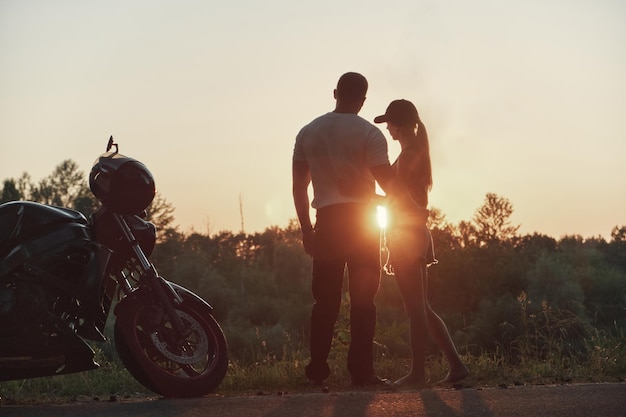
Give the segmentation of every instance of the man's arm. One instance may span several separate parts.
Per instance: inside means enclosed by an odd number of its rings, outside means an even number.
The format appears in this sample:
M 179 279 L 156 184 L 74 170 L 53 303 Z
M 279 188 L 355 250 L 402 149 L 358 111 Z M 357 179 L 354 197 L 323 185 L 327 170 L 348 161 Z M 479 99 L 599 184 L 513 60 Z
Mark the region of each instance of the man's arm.
M 310 216 L 310 205 L 308 193 L 308 187 L 311 181 L 310 170 L 307 162 L 295 160 L 292 163 L 292 191 L 295 208 L 300 225 L 303 237 L 303 242 L 305 250 L 309 255 L 313 256 L 313 228 Z
M 392 169 L 389 163 L 378 165 L 369 168 L 374 178 L 380 186 L 387 196 L 393 193 L 393 186 L 394 174 Z
M 406 204 L 412 205 L 414 212 L 422 214 L 424 223 L 426 223 L 429 213 L 427 209 L 419 207 L 419 206 L 412 198 L 406 188 L 402 186 L 402 182 L 394 176 L 393 169 L 387 164 L 375 166 L 370 168 L 372 174 L 383 190 L 386 194 L 387 204 L 394 210 L 393 206 L 402 201 L 408 202 Z

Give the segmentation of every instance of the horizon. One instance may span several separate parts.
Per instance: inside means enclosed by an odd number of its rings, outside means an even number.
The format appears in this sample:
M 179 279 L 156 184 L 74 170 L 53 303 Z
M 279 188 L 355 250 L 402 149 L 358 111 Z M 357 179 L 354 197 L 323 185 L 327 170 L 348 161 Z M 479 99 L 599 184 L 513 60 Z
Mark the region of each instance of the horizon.
M 211 237 L 223 233 L 230 233 L 237 234 L 242 233 L 246 235 L 252 235 L 256 233 L 263 233 L 268 230 L 276 227 L 280 229 L 285 229 L 289 226 L 289 222 L 294 221 L 298 224 L 297 215 L 291 218 L 284 224 L 269 224 L 257 230 L 251 231 L 242 230 L 240 226 L 239 230 L 227 229 L 199 231 L 192 226 L 185 229 L 179 223 L 176 218 L 176 206 L 170 205 L 174 209 L 173 218 L 171 226 L 181 233 L 187 236 L 196 233 Z M 576 233 L 555 236 L 544 233 L 538 230 L 530 232 L 516 232 L 516 236 L 520 237 L 538 234 L 554 238 L 557 242 L 565 238 L 579 237 L 585 240 L 601 238 L 611 243 L 611 232 L 616 228 L 626 227 L 626 223 L 613 226 L 606 236 L 599 234 L 590 236 L 586 236 Z M 381 205 L 377 205 L 377 221 L 381 229 L 385 229 L 387 222 L 387 215 Z M 430 206 L 430 210 L 438 210 L 443 217 L 445 223 L 449 224 L 458 229 L 460 221 L 469 221 L 473 222 L 473 217 L 461 220 L 457 222 L 450 222 L 447 218 L 446 213 L 437 207 Z M 88 188 L 88 173 L 83 172 L 83 176 Z M 43 178 L 36 179 L 31 178 L 34 184 L 38 184 Z M 166 203 L 171 204 L 167 197 L 159 193 Z M 515 216 L 515 207 L 513 203 L 509 201 L 513 207 L 513 213 L 509 220 Z M 242 219 L 240 214 L 240 224 L 245 224 L 245 218 Z M 2 181 L 10 179 L 19 179 L 17 177 L 0 179 Z M 511 221 L 511 226 L 522 226 Z M 311 209 L 313 221 L 315 219 L 314 214 L 314 209 Z M 497 196 L 508 200 L 507 196 L 499 195 Z M 482 204 L 478 207 L 476 207 L 474 213 L 482 206 Z

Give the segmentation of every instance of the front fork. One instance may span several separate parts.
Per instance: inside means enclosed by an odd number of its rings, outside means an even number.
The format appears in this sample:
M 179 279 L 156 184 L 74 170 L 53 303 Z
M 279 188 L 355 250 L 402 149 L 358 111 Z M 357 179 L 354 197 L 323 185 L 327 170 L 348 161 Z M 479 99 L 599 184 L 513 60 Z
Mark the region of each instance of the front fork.
M 140 263 L 142 279 L 153 292 L 154 295 L 164 308 L 166 313 L 169 317 L 174 328 L 184 339 L 191 332 L 186 327 L 176 312 L 175 305 L 179 305 L 184 301 L 181 297 L 167 281 L 158 275 L 155 267 L 147 258 L 135 236 L 122 215 L 115 213 L 113 215 L 127 242 L 129 242 L 137 260 Z M 121 280 L 120 284 L 125 290 L 129 295 L 133 290 L 127 280 Z

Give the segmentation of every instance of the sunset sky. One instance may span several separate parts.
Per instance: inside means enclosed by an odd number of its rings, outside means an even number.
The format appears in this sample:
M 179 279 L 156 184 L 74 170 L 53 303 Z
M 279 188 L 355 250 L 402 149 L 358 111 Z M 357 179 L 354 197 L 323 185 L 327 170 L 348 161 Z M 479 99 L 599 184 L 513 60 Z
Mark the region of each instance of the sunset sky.
M 19 177 L 25 171 L 37 182 L 67 158 L 77 162 L 86 175 L 112 134 L 123 153 L 143 161 L 154 174 L 160 194 L 176 208 L 175 218 L 182 231 L 209 233 L 230 230 L 251 233 L 274 225 L 283 227 L 295 215 L 291 195 L 291 158 L 295 136 L 304 123 L 334 108 L 333 89 L 340 74 L 354 70 L 368 77 L 370 88 L 361 116 L 371 121 L 395 98 L 413 100 L 429 130 L 434 177 L 431 205 L 441 210 L 452 224 L 471 219 L 489 191 L 509 199 L 515 210 L 512 221 L 521 225 L 520 233 L 540 232 L 557 238 L 574 234 L 609 238 L 612 227 L 626 225 L 626 3 L 622 0 L 529 0 L 525 1 L 403 0 L 229 1 L 183 0 L 68 1 L 0 0 L 0 180 Z M 390 158 L 396 157 L 400 145 L 390 142 Z

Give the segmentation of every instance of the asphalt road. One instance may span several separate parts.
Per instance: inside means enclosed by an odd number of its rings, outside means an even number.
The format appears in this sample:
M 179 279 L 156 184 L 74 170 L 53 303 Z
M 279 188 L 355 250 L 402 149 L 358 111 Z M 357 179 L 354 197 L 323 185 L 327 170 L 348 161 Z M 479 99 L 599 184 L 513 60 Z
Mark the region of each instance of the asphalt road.
M 58 405 L 23 406 L 0 406 L 0 417 L 154 417 L 271 417 L 383 417 L 397 416 L 426 417 L 447 417 L 468 416 L 493 417 L 626 417 L 626 383 L 610 384 L 584 384 L 557 386 L 531 386 L 487 389 L 430 389 L 418 391 L 392 391 L 285 394 L 239 397 L 226 397 L 214 396 L 197 399 L 179 400 L 153 398 L 142 400 L 107 402 L 93 402 Z

